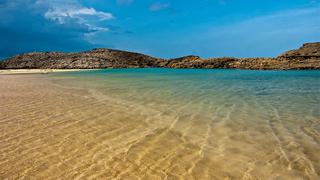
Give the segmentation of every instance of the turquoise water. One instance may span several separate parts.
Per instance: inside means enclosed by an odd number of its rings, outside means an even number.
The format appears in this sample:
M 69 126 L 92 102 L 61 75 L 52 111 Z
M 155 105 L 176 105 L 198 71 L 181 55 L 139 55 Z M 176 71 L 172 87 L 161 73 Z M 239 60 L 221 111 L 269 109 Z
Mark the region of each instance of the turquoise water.
M 319 118 L 320 114 L 319 108 L 320 100 L 320 71 L 260 71 L 238 70 L 207 70 L 179 69 L 109 69 L 107 70 L 100 70 L 63 73 L 56 75 L 57 76 L 72 78 L 78 83 L 90 84 L 94 87 L 99 87 L 112 92 L 116 96 L 122 98 L 129 98 L 133 100 L 149 102 L 155 101 L 169 104 L 194 102 L 195 103 L 204 103 L 208 105 L 214 105 L 233 104 L 237 102 L 248 103 L 252 103 L 252 105 L 268 105 L 279 110 L 287 111 L 296 115 L 301 116 L 310 115 Z
M 229 177 L 236 177 L 243 176 L 247 173 L 254 177 L 266 177 L 269 173 L 273 174 L 272 178 L 306 178 L 315 179 L 319 178 L 320 162 L 320 71 L 260 71 L 238 70 L 210 70 L 188 69 L 108 69 L 100 70 L 50 74 L 52 81 L 65 87 L 85 89 L 93 97 L 100 101 L 107 101 L 113 104 L 119 104 L 118 108 L 125 108 L 127 113 L 122 115 L 133 117 L 143 114 L 145 118 L 140 121 L 146 123 L 159 123 L 171 132 L 175 132 L 178 145 L 164 147 L 160 145 L 172 140 L 159 134 L 157 146 L 162 147 L 163 153 L 173 152 L 183 160 L 184 156 L 179 154 L 190 149 L 176 149 L 180 142 L 184 147 L 188 144 L 192 144 L 200 148 L 195 148 L 195 152 L 199 153 L 200 159 L 192 165 L 193 169 L 198 167 L 205 171 L 204 176 L 209 177 L 227 177 L 222 174 L 227 172 Z M 143 146 L 143 149 L 154 145 L 150 143 Z M 181 167 L 187 166 L 187 162 L 181 162 Z M 146 121 L 155 117 L 155 121 Z M 196 177 L 202 177 L 200 172 Z M 249 172 L 244 173 L 246 167 Z M 221 169 L 215 169 L 218 165 Z

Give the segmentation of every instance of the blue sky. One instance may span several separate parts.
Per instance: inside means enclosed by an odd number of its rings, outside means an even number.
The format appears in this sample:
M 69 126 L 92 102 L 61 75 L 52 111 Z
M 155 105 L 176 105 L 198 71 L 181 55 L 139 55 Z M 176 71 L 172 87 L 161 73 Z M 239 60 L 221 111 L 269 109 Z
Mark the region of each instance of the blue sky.
M 68 52 L 84 50 L 100 47 L 119 49 L 139 52 L 163 58 L 175 57 L 192 54 L 204 57 L 214 57 L 229 56 L 242 57 L 275 56 L 286 50 L 296 48 L 305 42 L 320 42 L 320 0 L 196 0 L 192 1 L 182 0 L 0 0 L 0 57 L 4 58 L 19 53 L 35 51 L 63 51 Z

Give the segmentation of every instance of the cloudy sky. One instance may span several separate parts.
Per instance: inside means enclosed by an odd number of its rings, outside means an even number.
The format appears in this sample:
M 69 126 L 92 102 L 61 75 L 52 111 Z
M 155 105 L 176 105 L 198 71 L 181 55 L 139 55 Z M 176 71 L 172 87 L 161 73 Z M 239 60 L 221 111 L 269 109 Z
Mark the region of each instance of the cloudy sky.
M 277 55 L 285 50 L 296 48 L 305 42 L 315 42 L 320 41 L 320 0 L 192 0 L 83 0 L 0 0 L 0 59 L 19 53 L 35 51 L 61 51 L 68 52 L 85 50 L 97 47 L 101 47 L 135 51 L 163 58 L 175 57 L 192 54 L 204 57 L 221 56 L 251 57 L 262 56 L 268 57 Z

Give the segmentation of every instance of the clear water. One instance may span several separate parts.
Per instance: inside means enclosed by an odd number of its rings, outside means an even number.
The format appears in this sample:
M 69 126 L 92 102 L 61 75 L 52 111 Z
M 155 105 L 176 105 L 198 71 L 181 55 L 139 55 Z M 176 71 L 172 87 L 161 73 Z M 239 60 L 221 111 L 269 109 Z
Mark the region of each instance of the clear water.
M 250 106 L 263 109 L 267 111 L 274 109 L 288 113 L 295 116 L 304 117 L 308 116 L 319 118 L 320 114 L 319 108 L 320 100 L 320 71 L 261 71 L 239 70 L 211 70 L 177 69 L 111 69 L 107 70 L 85 71 L 58 74 L 53 76 L 59 77 L 70 78 L 77 83 L 82 83 L 97 88 L 101 88 L 116 97 L 127 100 L 143 104 L 160 102 L 165 104 L 170 108 L 176 104 L 183 105 L 189 104 L 193 106 L 199 106 L 204 109 L 208 109 L 212 106 L 217 107 L 225 105 L 230 106 L 234 105 L 238 108 L 243 108 L 243 106 Z
M 135 113 L 159 117 L 157 121 L 165 121 L 165 127 L 178 134 L 178 139 L 183 141 L 182 145 L 190 143 L 198 146 L 199 159 L 195 158 L 194 167 L 202 168 L 193 177 L 207 178 L 220 177 L 237 177 L 243 176 L 263 178 L 292 178 L 305 177 L 313 179 L 319 178 L 320 166 L 320 123 L 320 71 L 265 71 L 231 70 L 167 69 L 113 69 L 59 74 L 54 77 L 67 80 L 67 84 L 90 89 L 92 94 L 98 99 L 105 97 L 113 102 L 129 106 L 133 117 Z M 169 137 L 162 137 L 158 142 L 158 148 L 164 152 L 156 152 L 164 155 L 168 152 L 172 152 L 176 145 L 165 147 Z M 186 149 L 174 150 L 177 155 Z M 181 162 L 181 167 L 188 167 L 185 162 Z M 193 170 L 187 169 L 187 173 Z M 274 173 L 271 177 L 270 173 Z
M 99 70 L 49 74 L 45 75 L 0 77 L 0 113 L 5 115 L 0 116 L 0 178 L 61 179 L 215 179 L 320 179 L 320 71 L 266 71 L 175 69 L 108 69 Z

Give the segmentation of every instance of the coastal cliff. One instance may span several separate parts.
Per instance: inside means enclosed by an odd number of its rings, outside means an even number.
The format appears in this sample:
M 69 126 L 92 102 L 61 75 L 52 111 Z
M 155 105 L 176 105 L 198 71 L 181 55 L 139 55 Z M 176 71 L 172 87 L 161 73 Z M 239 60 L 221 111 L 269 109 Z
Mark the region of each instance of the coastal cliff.
M 206 68 L 210 69 L 217 68 L 246 69 L 266 69 L 264 70 L 281 69 L 285 70 L 294 69 L 320 69 L 320 43 L 307 43 L 298 49 L 285 52 L 274 58 L 238 58 L 228 57 L 203 59 L 198 56 L 187 56 L 168 60 L 157 58 L 142 54 L 124 51 L 100 48 L 82 52 L 74 53 L 48 52 L 41 52 L 29 53 L 17 55 L 0 62 L 0 69 L 87 69 L 110 68 L 144 68 L 151 67 L 174 68 Z

